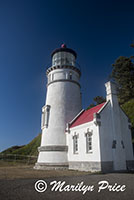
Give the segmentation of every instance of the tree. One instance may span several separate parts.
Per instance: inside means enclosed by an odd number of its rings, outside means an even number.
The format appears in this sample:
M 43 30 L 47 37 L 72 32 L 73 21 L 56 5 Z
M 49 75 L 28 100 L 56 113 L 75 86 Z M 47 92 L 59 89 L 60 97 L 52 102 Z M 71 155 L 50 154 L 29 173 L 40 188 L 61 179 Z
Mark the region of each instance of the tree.
M 102 103 L 106 101 L 106 99 L 101 96 L 96 96 L 93 100 L 95 101 L 97 105 Z
M 130 47 L 134 48 L 134 41 L 130 46 Z
M 118 91 L 118 95 L 120 104 L 122 104 L 127 101 L 133 98 L 134 98 L 134 64 L 132 59 L 133 59 L 132 57 L 130 58 L 122 56 L 120 56 L 115 62 L 112 66 L 113 66 L 112 72 L 111 75 L 111 79 L 115 81 L 117 83 Z
M 87 110 L 94 107 L 95 105 L 96 104 L 92 103 L 88 106 Z
M 88 106 L 87 110 L 93 107 L 102 103 L 106 101 L 106 99 L 101 96 L 96 96 L 96 98 L 95 96 L 93 100 L 97 103 L 96 104 L 92 103 Z

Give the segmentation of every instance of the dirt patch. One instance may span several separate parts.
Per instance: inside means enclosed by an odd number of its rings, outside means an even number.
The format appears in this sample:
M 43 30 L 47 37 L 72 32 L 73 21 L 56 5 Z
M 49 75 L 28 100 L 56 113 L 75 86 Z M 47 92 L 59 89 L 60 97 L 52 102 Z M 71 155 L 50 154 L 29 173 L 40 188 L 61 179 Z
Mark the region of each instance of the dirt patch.
M 12 179 L 33 178 L 38 178 L 55 177 L 73 176 L 86 175 L 91 173 L 89 172 L 83 172 L 71 170 L 37 170 L 33 169 L 33 166 L 35 165 L 24 165 L 20 164 L 14 165 L 7 166 L 5 163 L 5 166 L 3 165 L 0 166 L 0 179 Z

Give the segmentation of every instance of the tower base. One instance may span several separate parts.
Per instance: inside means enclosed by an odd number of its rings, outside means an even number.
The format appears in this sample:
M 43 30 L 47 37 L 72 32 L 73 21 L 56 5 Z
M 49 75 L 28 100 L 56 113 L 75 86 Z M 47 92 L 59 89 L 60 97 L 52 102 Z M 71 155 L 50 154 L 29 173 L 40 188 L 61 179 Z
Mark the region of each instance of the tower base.
M 68 163 L 63 163 L 65 164 L 61 163 L 37 163 L 39 162 L 35 163 L 34 169 L 39 170 L 67 170 L 69 167 Z

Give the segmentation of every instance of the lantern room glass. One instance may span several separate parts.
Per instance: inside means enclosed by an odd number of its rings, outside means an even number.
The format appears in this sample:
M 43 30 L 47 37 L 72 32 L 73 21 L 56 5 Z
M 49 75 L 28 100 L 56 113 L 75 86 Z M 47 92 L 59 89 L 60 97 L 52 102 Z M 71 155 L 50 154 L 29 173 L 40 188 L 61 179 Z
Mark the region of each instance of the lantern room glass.
M 60 65 L 64 65 L 75 66 L 75 56 L 72 54 L 68 52 L 58 52 L 54 54 L 52 60 L 52 65 L 55 66 Z

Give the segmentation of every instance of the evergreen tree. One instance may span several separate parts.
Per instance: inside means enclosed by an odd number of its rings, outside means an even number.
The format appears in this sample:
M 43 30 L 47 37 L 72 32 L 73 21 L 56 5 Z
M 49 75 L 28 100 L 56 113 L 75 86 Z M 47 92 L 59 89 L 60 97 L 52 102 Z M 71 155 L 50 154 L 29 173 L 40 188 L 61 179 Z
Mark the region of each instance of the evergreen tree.
M 106 101 L 106 99 L 101 96 L 96 96 L 93 100 L 95 101 L 97 105 L 98 105 Z
M 95 98 L 93 99 L 95 103 L 96 101 L 96 104 L 92 103 L 88 106 L 87 110 L 93 107 L 102 103 L 106 101 L 106 99 L 101 96 L 95 96 L 97 97 L 93 97 Z
M 134 41 L 130 46 L 130 47 L 134 48 Z
M 134 98 L 134 63 L 132 61 L 132 57 L 130 58 L 122 56 L 120 56 L 115 62 L 112 66 L 113 66 L 112 72 L 111 74 L 111 78 L 117 83 L 118 89 L 118 95 L 120 104 L 121 104 L 133 98 Z
M 88 106 L 87 110 L 94 107 L 95 105 L 96 104 L 92 103 Z

